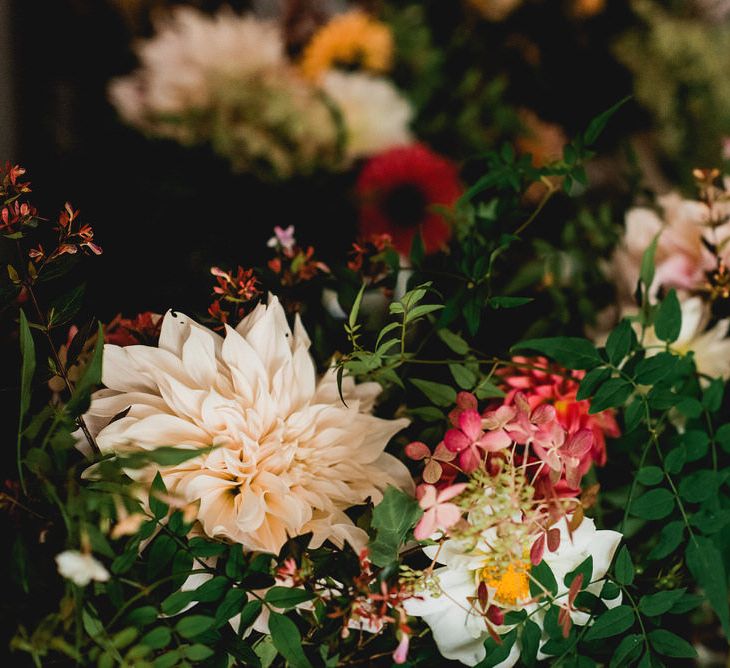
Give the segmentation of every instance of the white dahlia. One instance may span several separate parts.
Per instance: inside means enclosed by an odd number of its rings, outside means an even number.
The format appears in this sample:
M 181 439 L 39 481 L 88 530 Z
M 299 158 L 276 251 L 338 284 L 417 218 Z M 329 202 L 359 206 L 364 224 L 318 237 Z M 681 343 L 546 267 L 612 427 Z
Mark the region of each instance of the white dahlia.
M 388 80 L 362 72 L 348 73 L 332 70 L 325 75 L 322 84 L 323 90 L 334 102 L 342 114 L 346 138 L 345 149 L 346 159 L 353 160 L 372 155 L 394 147 L 409 144 L 413 139 L 409 127 L 413 114 L 411 105 Z
M 358 547 L 367 539 L 365 533 L 354 525 L 343 510 L 370 500 L 379 502 L 382 490 L 390 484 L 411 491 L 413 483 L 406 466 L 383 450 L 393 435 L 408 424 L 406 419 L 386 420 L 370 414 L 381 387 L 375 383 L 357 384 L 345 377 L 342 388 L 346 406 L 339 398 L 335 375 L 331 370 L 318 380 L 314 363 L 308 352 L 310 341 L 298 317 L 292 333 L 278 299 L 271 297 L 268 306 L 261 304 L 234 329 L 226 327 L 225 339 L 172 310 L 164 318 L 158 347 L 105 345 L 102 390 L 95 394 L 87 419 L 103 453 L 151 450 L 163 446 L 206 449 L 199 457 L 159 470 L 169 491 L 185 502 L 199 501 L 198 521 L 206 535 L 242 544 L 247 549 L 277 553 L 288 538 L 313 531 L 312 546 L 329 539 L 341 545 L 345 540 Z M 154 467 L 128 473 L 140 482 L 149 483 L 156 471 Z

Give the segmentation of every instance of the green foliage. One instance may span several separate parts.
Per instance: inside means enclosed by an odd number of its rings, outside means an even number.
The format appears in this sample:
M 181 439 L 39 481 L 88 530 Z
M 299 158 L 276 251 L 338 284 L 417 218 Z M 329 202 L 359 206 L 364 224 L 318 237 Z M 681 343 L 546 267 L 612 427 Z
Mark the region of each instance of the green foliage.
M 396 560 L 399 549 L 409 532 L 413 528 L 423 512 L 416 501 L 411 497 L 390 485 L 386 490 L 380 503 L 375 506 L 373 513 L 371 525 L 377 532 L 369 547 L 371 561 L 378 566 L 386 566 Z

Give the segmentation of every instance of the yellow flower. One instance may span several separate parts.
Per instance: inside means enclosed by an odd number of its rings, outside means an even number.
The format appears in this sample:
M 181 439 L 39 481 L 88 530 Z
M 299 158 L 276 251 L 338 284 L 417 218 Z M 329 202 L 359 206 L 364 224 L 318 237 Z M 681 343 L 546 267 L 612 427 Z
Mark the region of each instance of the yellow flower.
M 337 15 L 315 33 L 304 51 L 301 62 L 301 68 L 304 75 L 311 80 L 316 79 L 326 71 L 338 66 L 357 66 L 371 71 L 380 72 L 388 70 L 391 64 L 393 48 L 393 39 L 390 29 L 383 23 L 373 19 L 359 9 Z

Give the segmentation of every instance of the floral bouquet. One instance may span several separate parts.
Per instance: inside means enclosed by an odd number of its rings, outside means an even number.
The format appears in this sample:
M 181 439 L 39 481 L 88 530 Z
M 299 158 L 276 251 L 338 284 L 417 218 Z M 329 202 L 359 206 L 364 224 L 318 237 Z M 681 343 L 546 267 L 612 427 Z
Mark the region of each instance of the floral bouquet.
M 730 426 L 726 421 L 727 321 L 716 318 L 728 295 L 726 256 L 728 197 L 716 171 L 697 171 L 699 201 L 668 197 L 627 214 L 627 234 L 598 264 L 613 301 L 599 316 L 557 326 L 540 290 L 567 291 L 558 283 L 515 282 L 551 202 L 584 192 L 585 162 L 617 105 L 592 121 L 556 158 L 540 166 L 508 145 L 484 156 L 484 174 L 457 194 L 453 169 L 414 146 L 421 172 L 405 180 L 399 156 L 363 171 L 359 186 L 371 199 L 351 252 L 336 263 L 320 261 L 315 247 L 298 242 L 294 228 L 277 227 L 259 267 L 213 268 L 212 304 L 195 318 L 174 310 L 97 323 L 83 309 L 83 286 L 69 290 L 85 256 L 102 253 L 92 229 L 68 203 L 54 225 L 36 213 L 22 168 L 8 164 L 2 172 L 0 222 L 8 277 L 3 286 L 8 335 L 20 343 L 16 476 L 5 483 L 2 506 L 15 531 L 12 552 L 17 629 L 12 641 L 16 659 L 41 665 L 152 666 L 245 666 L 466 665 L 674 666 L 694 658 L 722 655 L 730 625 L 727 581 Z M 249 54 L 235 61 L 269 93 L 293 73 L 275 40 L 258 39 L 272 28 L 226 16 L 204 21 L 183 12 L 146 55 L 152 64 L 157 49 L 177 49 L 181 30 L 212 40 L 225 52 L 228 31 Z M 194 66 L 166 73 L 193 77 L 193 85 L 139 76 L 134 117 L 159 132 L 211 132 L 227 113 L 225 76 L 218 91 L 205 89 L 197 119 L 174 118 L 176 96 L 201 91 Z M 359 54 L 377 70 L 388 47 L 359 15 L 311 42 L 301 61 L 302 98 L 329 119 L 320 94 L 323 45 L 346 30 L 362 30 L 379 50 Z M 301 116 L 288 116 L 285 98 L 283 124 L 312 144 L 275 165 L 289 170 L 302 155 L 331 155 Z M 279 156 L 264 132 L 260 147 L 249 146 L 236 156 Z M 411 203 L 418 214 L 393 225 L 392 201 Z M 260 119 L 247 102 L 232 117 Z M 361 85 L 339 74 L 334 88 Z

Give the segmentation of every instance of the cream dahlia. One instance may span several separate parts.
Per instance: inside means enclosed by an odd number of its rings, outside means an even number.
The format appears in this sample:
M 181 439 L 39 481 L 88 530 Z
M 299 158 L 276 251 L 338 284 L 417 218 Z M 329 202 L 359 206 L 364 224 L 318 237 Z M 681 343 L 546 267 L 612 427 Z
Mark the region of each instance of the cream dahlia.
M 383 489 L 391 484 L 410 491 L 413 484 L 405 465 L 383 450 L 393 435 L 408 424 L 406 419 L 386 420 L 370 414 L 381 387 L 375 383 L 357 384 L 345 377 L 342 389 L 347 405 L 340 402 L 335 375 L 331 370 L 318 380 L 309 349 L 310 341 L 298 317 L 292 333 L 277 297 L 271 297 L 267 306 L 261 304 L 234 329 L 226 326 L 225 339 L 172 310 L 164 317 L 158 347 L 105 345 L 104 356 L 103 389 L 94 395 L 87 420 L 103 453 L 152 450 L 163 445 L 202 450 L 199 457 L 159 470 L 169 491 L 185 502 L 199 502 L 197 520 L 206 535 L 243 544 L 246 549 L 278 552 L 288 537 L 313 532 L 312 547 L 328 540 L 360 546 L 367 537 L 343 511 L 371 499 L 378 503 Z M 128 472 L 139 482 L 149 483 L 158 469 L 152 467 Z

